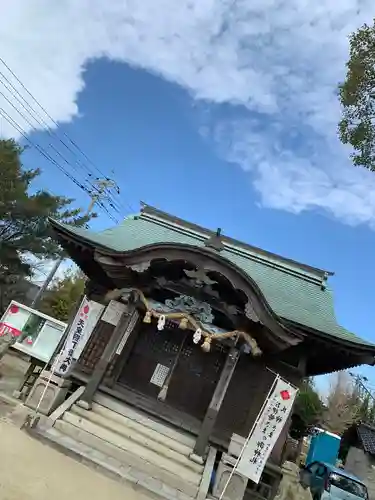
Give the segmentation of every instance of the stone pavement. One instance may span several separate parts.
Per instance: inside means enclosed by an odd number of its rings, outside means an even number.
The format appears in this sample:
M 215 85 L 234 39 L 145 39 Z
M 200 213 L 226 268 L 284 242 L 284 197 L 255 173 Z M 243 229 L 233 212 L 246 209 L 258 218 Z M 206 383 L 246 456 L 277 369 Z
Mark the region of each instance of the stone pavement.
M 155 498 L 129 483 L 120 483 L 54 449 L 32 437 L 11 423 L 9 417 L 14 408 L 11 402 L 11 396 L 13 392 L 19 385 L 28 366 L 26 362 L 14 356 L 8 355 L 0 362 L 0 432 L 0 500 L 7 500 L 111 500 L 150 500 Z
M 10 395 L 12 394 L 14 390 L 18 389 L 23 379 L 29 365 L 27 361 L 13 354 L 6 354 L 3 359 L 0 360 L 0 392 Z
M 10 423 L 0 420 L 0 457 L 1 461 L 0 474 L 0 500 L 91 500 L 95 499 L 122 500 L 150 500 L 151 497 L 128 484 L 121 484 L 78 462 L 33 438 Z
M 23 379 L 28 367 L 28 362 L 23 359 L 11 354 L 7 354 L 0 360 L 0 418 L 6 416 L 9 412 L 13 410 L 12 402 L 11 401 L 13 392 L 18 389 L 23 380 Z

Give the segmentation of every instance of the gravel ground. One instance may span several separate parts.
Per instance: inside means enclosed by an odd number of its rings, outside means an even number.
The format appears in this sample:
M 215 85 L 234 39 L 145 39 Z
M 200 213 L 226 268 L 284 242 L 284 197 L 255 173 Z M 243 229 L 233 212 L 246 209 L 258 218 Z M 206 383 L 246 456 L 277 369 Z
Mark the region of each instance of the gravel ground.
M 18 389 L 23 380 L 24 375 L 26 372 L 29 365 L 27 361 L 14 355 L 7 354 L 0 362 L 0 418 L 5 416 L 14 409 L 8 400 L 9 398 L 4 401 L 1 395 L 5 395 L 5 398 L 12 397 L 14 390 Z
M 6 355 L 0 363 L 0 456 L 1 463 L 0 472 L 0 500 L 103 500 L 151 500 L 146 494 L 135 490 L 131 484 L 121 484 L 80 463 L 32 437 L 11 423 L 6 417 L 14 410 L 14 406 L 9 402 L 9 398 L 19 386 L 28 367 L 28 363 L 14 355 Z
M 0 500 L 7 500 L 103 500 L 150 500 L 148 496 L 136 490 L 130 485 L 121 484 L 76 461 L 31 437 L 11 424 L 0 420 L 0 455 L 1 459 L 0 476 Z
M 22 381 L 25 374 L 29 365 L 29 364 L 25 359 L 21 358 L 16 355 L 12 354 L 7 354 L 0 362 L 0 392 L 8 395 L 12 395 L 13 391 L 17 389 Z

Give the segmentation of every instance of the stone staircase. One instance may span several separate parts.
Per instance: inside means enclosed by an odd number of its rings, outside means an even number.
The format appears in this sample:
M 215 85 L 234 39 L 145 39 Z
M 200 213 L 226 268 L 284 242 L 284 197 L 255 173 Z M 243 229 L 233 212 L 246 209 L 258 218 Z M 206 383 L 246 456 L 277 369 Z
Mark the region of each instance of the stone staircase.
M 91 410 L 86 410 L 75 404 L 56 421 L 53 427 L 44 431 L 44 436 L 90 462 L 114 474 L 117 478 L 137 483 L 160 497 L 170 500 L 186 500 L 191 499 L 202 500 L 206 498 L 217 450 L 211 449 L 205 465 L 196 464 L 190 458 L 195 442 L 193 437 L 177 430 L 160 421 L 155 420 L 143 413 L 104 395 L 98 395 Z

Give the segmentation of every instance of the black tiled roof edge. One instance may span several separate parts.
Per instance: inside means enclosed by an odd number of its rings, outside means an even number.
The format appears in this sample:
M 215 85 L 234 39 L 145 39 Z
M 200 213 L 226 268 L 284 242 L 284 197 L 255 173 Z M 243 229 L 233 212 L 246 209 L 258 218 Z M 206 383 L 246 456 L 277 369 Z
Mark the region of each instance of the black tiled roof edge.
M 362 445 L 364 451 L 370 454 L 375 456 L 375 428 L 367 424 L 361 423 L 357 425 L 357 433 L 360 441 Z

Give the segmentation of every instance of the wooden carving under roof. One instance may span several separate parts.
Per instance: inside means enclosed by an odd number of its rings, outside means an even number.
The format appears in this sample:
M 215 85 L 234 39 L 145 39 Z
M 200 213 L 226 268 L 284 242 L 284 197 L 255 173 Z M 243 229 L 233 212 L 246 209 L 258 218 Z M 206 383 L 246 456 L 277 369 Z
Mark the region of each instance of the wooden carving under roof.
M 245 318 L 264 327 L 262 334 L 268 337 L 269 343 L 273 345 L 273 350 L 279 351 L 300 343 L 303 337 L 294 332 L 290 332 L 281 324 L 269 305 L 258 286 L 246 273 L 226 259 L 206 248 L 200 248 L 193 246 L 174 244 L 158 244 L 116 255 L 112 252 L 103 250 L 97 250 L 94 255 L 95 260 L 117 287 L 132 286 L 144 287 L 157 286 L 171 289 L 177 293 L 190 295 L 208 301 L 213 305 L 219 307 L 236 322 L 235 315 L 240 319 Z M 168 276 L 166 272 L 168 268 L 176 270 Z

